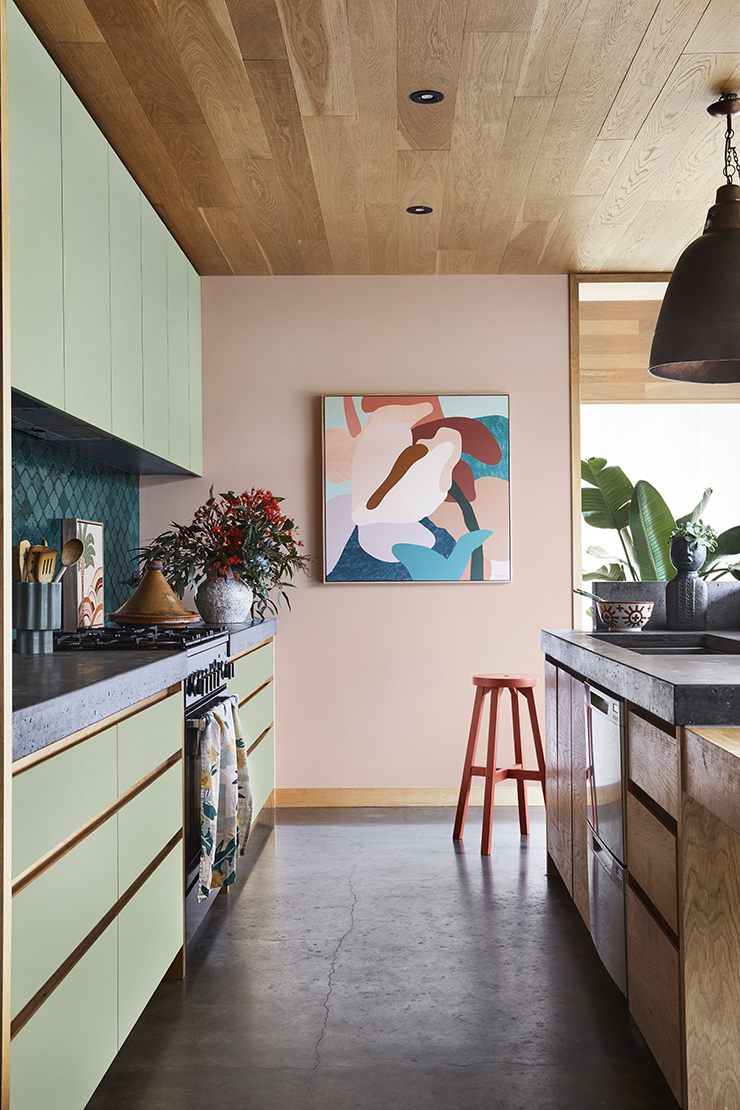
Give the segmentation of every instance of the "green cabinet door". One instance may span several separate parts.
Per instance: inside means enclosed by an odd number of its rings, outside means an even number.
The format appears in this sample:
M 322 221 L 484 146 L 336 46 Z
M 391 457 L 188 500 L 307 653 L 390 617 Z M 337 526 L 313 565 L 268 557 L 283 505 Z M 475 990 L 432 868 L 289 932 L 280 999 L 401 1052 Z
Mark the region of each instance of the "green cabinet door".
M 164 458 L 169 458 L 168 324 L 167 313 L 167 280 L 166 229 L 148 201 L 141 196 L 141 235 L 142 257 L 144 409 L 144 444 L 147 451 Z
M 189 362 L 190 383 L 189 390 L 190 418 L 190 469 L 199 476 L 203 471 L 202 442 L 203 438 L 202 417 L 202 346 L 201 323 L 201 278 L 188 262 L 188 300 Z
M 171 235 L 167 234 L 167 296 L 168 344 L 169 439 L 169 458 L 175 463 L 187 469 L 190 465 L 190 384 L 188 310 L 188 264 L 185 256 Z
M 9 205 L 10 235 L 11 360 L 12 386 L 59 409 L 64 408 L 64 340 L 62 248 L 61 74 L 11 1 L 7 14 L 8 58 Z
M 144 444 L 142 320 L 141 212 L 141 195 L 138 187 L 114 152 L 109 149 L 109 204 L 112 426 L 114 435 L 141 448 Z
M 119 1044 L 123 1043 L 183 944 L 183 852 L 181 841 L 168 855 L 119 915 Z
M 182 776 L 182 764 L 178 763 L 157 779 L 140 794 L 121 809 L 118 815 L 118 834 L 119 840 L 118 873 L 119 897 L 124 894 L 183 825 Z M 181 887 L 177 898 L 181 913 L 183 891 Z
M 108 181 L 108 144 L 69 85 L 62 80 L 62 159 L 65 367 L 65 410 L 105 432 L 111 429 L 110 321 Z
M 124 793 L 176 752 L 182 748 L 183 738 L 183 703 L 181 694 L 175 694 L 118 723 L 118 793 Z
M 257 747 L 248 758 L 248 765 L 253 803 L 253 815 L 255 818 L 267 801 L 275 786 L 274 751 L 274 729 L 270 729 L 260 742 Z
M 234 660 L 234 676 L 229 682 L 229 693 L 237 695 L 240 702 L 254 692 L 274 675 L 274 665 L 273 642 L 264 644 L 240 658 Z
M 83 1110 L 117 1052 L 117 925 L 114 921 L 104 932 L 13 1040 L 11 1047 L 11 1107 L 15 1110 Z

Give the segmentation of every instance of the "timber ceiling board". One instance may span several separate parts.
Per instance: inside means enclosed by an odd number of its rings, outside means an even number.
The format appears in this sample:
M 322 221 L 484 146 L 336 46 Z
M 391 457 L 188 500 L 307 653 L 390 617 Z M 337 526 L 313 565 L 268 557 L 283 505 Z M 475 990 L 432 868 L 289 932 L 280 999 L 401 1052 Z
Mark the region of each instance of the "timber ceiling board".
M 704 111 L 720 91 L 740 91 L 740 2 L 734 0 L 355 0 L 17 0 L 18 6 L 201 274 L 438 274 L 669 271 L 686 243 L 699 234 L 721 176 L 723 126 Z M 438 105 L 418 105 L 408 95 L 425 87 L 445 93 Z M 406 213 L 413 203 L 433 206 L 428 217 Z

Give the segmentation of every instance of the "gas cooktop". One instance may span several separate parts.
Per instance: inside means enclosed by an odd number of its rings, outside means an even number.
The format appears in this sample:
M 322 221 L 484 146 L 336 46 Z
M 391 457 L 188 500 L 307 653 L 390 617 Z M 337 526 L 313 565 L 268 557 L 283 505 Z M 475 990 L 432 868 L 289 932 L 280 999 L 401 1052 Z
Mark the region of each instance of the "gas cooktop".
M 189 626 L 182 627 L 159 626 L 115 628 L 102 627 L 73 630 L 59 630 L 54 632 L 54 651 L 134 650 L 187 650 L 226 634 L 226 626 Z

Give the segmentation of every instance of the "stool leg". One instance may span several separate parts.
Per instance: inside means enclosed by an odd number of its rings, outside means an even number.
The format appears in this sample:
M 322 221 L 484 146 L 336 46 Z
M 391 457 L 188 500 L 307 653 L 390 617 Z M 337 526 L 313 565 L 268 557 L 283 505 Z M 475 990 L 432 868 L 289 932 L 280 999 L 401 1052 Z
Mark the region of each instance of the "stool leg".
M 514 744 L 515 762 L 519 767 L 524 768 L 520 711 L 518 691 L 513 686 L 510 690 L 512 705 L 512 709 Z M 521 779 L 517 779 L 517 789 L 520 829 L 521 835 L 529 835 L 529 826 L 528 803 L 526 789 L 526 783 Z
M 484 698 L 487 691 L 482 686 L 477 686 L 475 690 L 475 698 L 460 790 L 453 833 L 453 839 L 462 839 L 463 832 L 472 778 L 471 769 L 473 765 L 478 741 Z
M 481 844 L 481 855 L 490 855 L 492 834 L 492 813 L 494 796 L 498 733 L 499 710 L 502 688 L 498 687 L 491 690 L 491 697 L 486 768 L 482 833 Z
M 538 769 L 540 773 L 539 779 L 541 783 L 543 793 L 543 797 L 546 806 L 546 767 L 541 732 L 539 722 L 534 690 L 533 688 L 526 688 L 522 691 L 528 703 L 530 720 L 534 740 Z

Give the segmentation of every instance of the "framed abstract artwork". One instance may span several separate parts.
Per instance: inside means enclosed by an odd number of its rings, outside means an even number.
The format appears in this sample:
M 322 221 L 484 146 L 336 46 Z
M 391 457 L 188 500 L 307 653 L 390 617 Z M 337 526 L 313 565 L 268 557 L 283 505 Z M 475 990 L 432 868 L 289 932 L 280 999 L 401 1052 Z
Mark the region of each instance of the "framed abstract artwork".
M 511 550 L 509 456 L 509 396 L 504 394 L 484 395 L 392 395 L 324 396 L 323 401 L 324 557 L 324 582 L 506 582 L 511 580 Z
M 83 549 L 79 561 L 66 572 L 63 579 L 63 622 L 65 629 L 102 626 L 105 622 L 104 591 L 104 552 L 102 523 L 75 519 L 63 519 L 62 524 L 62 543 L 74 538 L 82 541 Z

